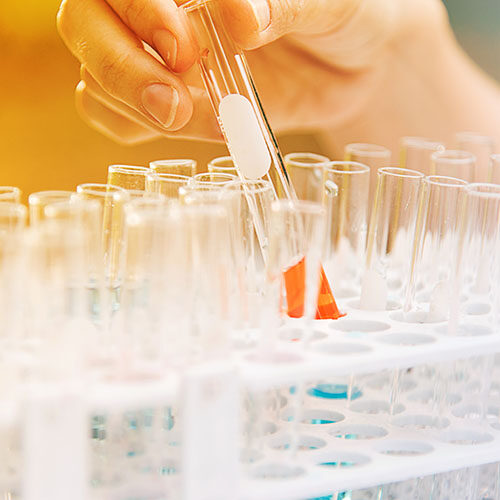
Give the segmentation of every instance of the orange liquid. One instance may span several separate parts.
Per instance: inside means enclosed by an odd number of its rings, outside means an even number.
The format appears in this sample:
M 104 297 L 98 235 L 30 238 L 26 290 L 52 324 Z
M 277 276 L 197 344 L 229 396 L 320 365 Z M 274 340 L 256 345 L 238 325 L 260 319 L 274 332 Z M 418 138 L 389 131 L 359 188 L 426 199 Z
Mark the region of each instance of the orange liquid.
M 284 271 L 284 279 L 287 299 L 286 310 L 289 317 L 296 318 L 302 317 L 304 313 L 305 283 L 305 258 L 302 258 L 297 264 Z M 338 319 L 346 315 L 339 312 L 335 299 L 323 268 L 321 267 L 320 287 L 317 305 L 316 315 L 316 319 Z

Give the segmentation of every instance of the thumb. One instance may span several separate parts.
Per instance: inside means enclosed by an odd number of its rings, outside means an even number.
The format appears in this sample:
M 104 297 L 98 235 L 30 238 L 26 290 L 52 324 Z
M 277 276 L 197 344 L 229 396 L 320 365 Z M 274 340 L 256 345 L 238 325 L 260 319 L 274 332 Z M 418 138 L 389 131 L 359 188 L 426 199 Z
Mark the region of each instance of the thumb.
M 318 34 L 332 31 L 347 21 L 356 11 L 363 2 L 362 0 L 221 0 L 221 6 L 225 22 L 237 43 L 246 49 L 256 48 L 271 42 L 287 34 L 294 33 Z

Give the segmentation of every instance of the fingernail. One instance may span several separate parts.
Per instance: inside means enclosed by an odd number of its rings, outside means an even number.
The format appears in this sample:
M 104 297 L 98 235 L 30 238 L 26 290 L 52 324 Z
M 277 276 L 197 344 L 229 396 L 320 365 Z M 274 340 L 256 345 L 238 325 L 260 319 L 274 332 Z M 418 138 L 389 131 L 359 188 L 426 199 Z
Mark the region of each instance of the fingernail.
M 164 84 L 152 84 L 145 88 L 142 93 L 142 102 L 144 107 L 149 114 L 159 122 L 161 126 L 167 128 L 171 127 L 175 119 L 179 102 L 179 97 L 178 92 L 174 88 Z
M 271 12 L 270 7 L 269 0 L 246 0 L 251 7 L 254 13 L 254 15 L 258 23 L 259 30 L 260 32 L 266 30 L 269 26 L 271 22 Z
M 155 47 L 170 68 L 174 68 L 176 64 L 177 60 L 178 50 L 178 46 L 177 41 L 175 37 L 170 31 L 166 30 L 159 30 L 153 33 L 152 40 Z

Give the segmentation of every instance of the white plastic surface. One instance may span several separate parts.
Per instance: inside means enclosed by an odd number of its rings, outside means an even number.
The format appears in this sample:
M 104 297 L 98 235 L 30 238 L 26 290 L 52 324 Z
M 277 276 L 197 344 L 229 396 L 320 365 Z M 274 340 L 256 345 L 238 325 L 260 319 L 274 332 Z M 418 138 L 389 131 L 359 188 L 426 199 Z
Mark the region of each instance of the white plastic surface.
M 183 428 L 182 453 L 183 500 L 233 500 L 238 487 L 239 453 L 238 445 L 239 413 L 239 389 L 237 373 L 233 366 L 221 362 L 197 367 L 186 372 L 182 393 L 182 424 Z
M 275 352 L 260 356 L 250 350 L 239 352 L 241 375 L 246 386 L 252 389 L 261 390 L 304 381 L 312 381 L 331 376 L 366 374 L 388 369 L 399 369 L 425 364 L 449 361 L 500 352 L 500 332 L 492 328 L 484 315 L 467 315 L 466 321 L 467 330 L 460 330 L 460 335 L 449 336 L 446 323 L 411 323 L 402 320 L 401 310 L 373 312 L 357 310 L 359 299 L 354 298 L 341 303 L 340 309 L 348 313 L 346 317 L 336 321 L 322 320 L 314 322 L 312 340 L 306 345 L 300 331 L 304 324 L 299 320 L 289 320 L 278 334 L 279 340 Z M 426 341 L 414 343 L 411 339 L 423 335 Z M 409 336 L 406 342 L 397 342 L 400 334 Z
M 257 118 L 250 102 L 246 97 L 238 94 L 230 94 L 223 98 L 219 106 L 219 115 L 231 155 L 238 169 L 246 179 L 258 179 L 266 175 L 271 166 L 271 157 L 268 149 Z
M 24 422 L 23 443 L 24 455 L 22 475 L 23 485 L 23 500 L 68 500 L 85 500 L 87 496 L 88 476 L 87 472 L 88 420 L 83 400 L 83 388 L 67 388 L 63 386 L 39 386 L 31 388 L 24 411 Z

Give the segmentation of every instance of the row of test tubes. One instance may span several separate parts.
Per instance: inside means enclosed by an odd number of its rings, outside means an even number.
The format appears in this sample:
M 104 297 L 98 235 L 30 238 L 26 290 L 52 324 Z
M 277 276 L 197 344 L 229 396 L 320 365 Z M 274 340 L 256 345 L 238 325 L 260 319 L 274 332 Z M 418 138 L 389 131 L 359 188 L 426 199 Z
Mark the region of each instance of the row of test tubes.
M 300 201 L 277 201 L 270 182 L 240 180 L 230 157 L 214 160 L 203 173 L 192 160 L 165 160 L 143 167 L 116 165 L 109 168 L 107 184 L 82 184 L 73 192 L 33 193 L 29 198 L 30 227 L 26 229 L 27 209 L 20 202 L 20 191 L 6 188 L 0 193 L 2 341 L 5 347 L 0 361 L 4 393 L 14 399 L 21 384 L 28 380 L 57 380 L 90 376 L 102 380 L 144 380 L 201 360 L 223 358 L 235 349 L 255 349 L 258 357 L 272 361 L 277 349 L 277 332 L 294 304 L 299 306 L 294 315 L 305 319 L 302 337 L 306 350 L 317 308 L 321 263 L 336 298 L 354 301 L 353 306 L 370 310 L 391 309 L 400 321 L 430 322 L 451 319 L 447 333 L 477 333 L 477 326 L 459 322 L 461 311 L 486 310 L 494 326 L 498 310 L 495 279 L 497 268 L 499 187 L 441 175 L 436 163 L 450 155 L 442 146 L 432 153 L 430 176 L 410 169 L 410 148 L 405 152 L 405 168 L 371 164 L 368 145 L 351 145 L 346 148 L 346 161 L 335 162 L 318 155 L 295 153 L 284 160 Z M 124 437 L 160 418 L 160 430 L 172 432 L 176 409 L 160 408 L 152 415 L 150 409 L 133 418 L 95 416 L 92 426 L 97 464 L 96 485 L 117 476 L 101 469 L 117 467 L 104 457 L 115 456 L 108 448 L 111 422 Z M 302 396 L 310 389 L 298 384 L 291 412 L 301 413 Z M 135 463 L 140 453 L 130 444 L 118 448 Z M 374 161 L 380 162 L 382 148 L 373 148 Z M 497 157 L 491 157 L 491 176 L 495 173 Z M 356 394 L 350 381 L 346 394 Z M 475 172 L 473 155 L 468 158 Z M 305 269 L 296 266 L 305 260 Z M 163 467 L 170 473 L 175 467 Z

